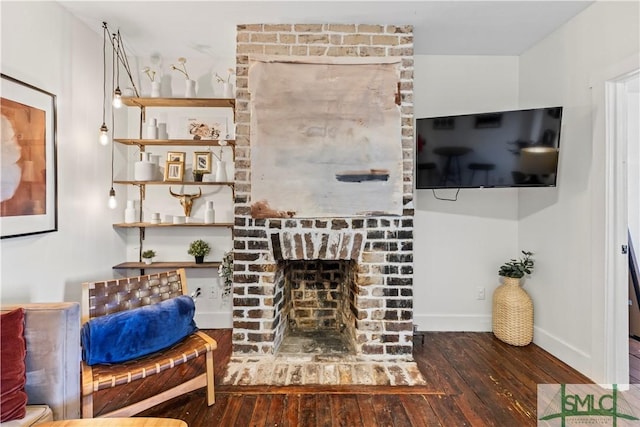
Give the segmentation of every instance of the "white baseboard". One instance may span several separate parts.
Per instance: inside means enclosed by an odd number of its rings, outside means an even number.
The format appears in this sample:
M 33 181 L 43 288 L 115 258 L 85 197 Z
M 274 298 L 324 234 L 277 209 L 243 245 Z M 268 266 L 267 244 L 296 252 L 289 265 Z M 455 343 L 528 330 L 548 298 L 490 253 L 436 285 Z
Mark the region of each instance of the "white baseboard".
M 586 376 L 591 378 L 591 358 L 588 354 L 553 335 L 538 327 L 534 326 L 534 335 L 533 342 L 546 351 Z
M 458 332 L 462 331 L 467 332 L 490 332 L 492 329 L 491 315 L 414 315 L 414 321 L 419 331 L 441 331 Z
M 194 317 L 197 326 L 201 329 L 215 329 L 232 328 L 233 323 L 232 318 L 232 314 L 231 310 L 226 312 L 214 312 L 196 313 Z

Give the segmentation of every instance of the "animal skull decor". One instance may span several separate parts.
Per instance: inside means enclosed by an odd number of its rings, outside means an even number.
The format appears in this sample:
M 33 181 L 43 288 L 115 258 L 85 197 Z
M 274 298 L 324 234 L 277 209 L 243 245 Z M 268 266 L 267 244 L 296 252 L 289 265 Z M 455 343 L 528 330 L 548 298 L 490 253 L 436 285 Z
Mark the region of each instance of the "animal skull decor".
M 199 194 L 177 194 L 172 191 L 170 186 L 169 191 L 172 196 L 179 199 L 180 203 L 183 208 L 186 217 L 189 217 L 191 212 L 194 200 L 200 197 L 202 193 L 199 187 Z

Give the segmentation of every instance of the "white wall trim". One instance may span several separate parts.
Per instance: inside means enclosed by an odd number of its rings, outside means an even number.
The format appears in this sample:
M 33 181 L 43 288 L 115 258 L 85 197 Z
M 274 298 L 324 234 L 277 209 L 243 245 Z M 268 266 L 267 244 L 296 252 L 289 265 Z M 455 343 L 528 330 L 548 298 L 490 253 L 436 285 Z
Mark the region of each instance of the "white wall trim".
M 591 371 L 592 361 L 590 356 L 585 352 L 579 349 L 538 327 L 534 326 L 534 336 L 533 343 L 537 345 L 557 358 L 588 377 L 591 377 Z
M 417 326 L 419 331 L 441 331 L 455 332 L 459 331 L 470 332 L 488 332 L 492 331 L 492 321 L 491 315 L 466 315 L 461 314 L 457 315 L 414 315 L 414 322 Z

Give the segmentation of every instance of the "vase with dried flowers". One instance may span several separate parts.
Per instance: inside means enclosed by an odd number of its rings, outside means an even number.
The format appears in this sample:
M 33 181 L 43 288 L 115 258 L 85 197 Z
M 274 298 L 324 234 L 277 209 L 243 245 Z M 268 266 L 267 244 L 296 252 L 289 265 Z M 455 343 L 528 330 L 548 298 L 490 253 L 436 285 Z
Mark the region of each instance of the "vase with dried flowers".
M 235 75 L 235 71 L 231 68 L 228 69 L 228 74 L 226 79 L 222 78 L 218 73 L 215 73 L 215 78 L 217 82 L 223 84 L 223 98 L 234 98 L 233 85 L 230 80 L 233 75 Z
M 186 67 L 186 58 L 180 56 L 177 61 L 179 65 L 177 66 L 173 64 L 171 65 L 171 69 L 177 71 L 181 73 L 185 76 L 186 87 L 185 96 L 187 98 L 196 98 L 196 82 L 189 77 Z
M 146 74 L 150 81 L 151 85 L 151 97 L 160 97 L 160 81 L 155 81 L 156 72 L 149 67 L 147 66 L 148 67 L 144 67 L 141 71 L 145 74 Z
M 218 155 L 212 151 L 212 155 L 216 158 L 216 165 L 215 182 L 227 182 L 226 163 L 223 159 L 223 151 L 222 146 L 228 145 L 226 140 L 219 140 L 220 147 Z

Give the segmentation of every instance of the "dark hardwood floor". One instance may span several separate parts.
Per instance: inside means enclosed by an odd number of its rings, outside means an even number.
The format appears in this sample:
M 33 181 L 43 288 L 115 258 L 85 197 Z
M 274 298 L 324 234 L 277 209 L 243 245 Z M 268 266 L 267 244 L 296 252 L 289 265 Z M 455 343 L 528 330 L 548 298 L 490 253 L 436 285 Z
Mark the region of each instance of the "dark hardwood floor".
M 415 338 L 414 357 L 429 385 L 418 387 L 380 387 L 362 386 L 340 387 L 316 386 L 216 386 L 216 404 L 208 408 L 204 390 L 196 391 L 157 406 L 138 416 L 177 418 L 186 421 L 190 427 L 219 426 L 433 426 L 536 426 L 536 391 L 538 383 L 590 383 L 587 378 L 533 344 L 525 347 L 513 347 L 499 341 L 490 333 L 467 333 L 431 332 L 425 334 L 424 345 L 419 337 Z M 132 384 L 123 392 L 100 392 L 94 400 L 96 415 L 123 401 L 135 401 L 155 393 L 151 387 Z M 216 354 L 216 382 L 220 382 L 231 353 L 231 330 L 207 330 L 219 342 Z M 171 384 L 177 376 L 194 375 L 193 367 L 166 371 L 172 374 L 162 378 L 160 383 Z
M 629 338 L 629 372 L 630 376 L 629 383 L 632 384 L 640 384 L 640 341 L 633 338 Z

